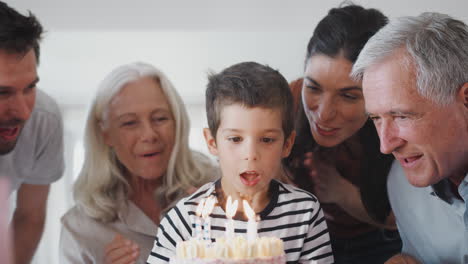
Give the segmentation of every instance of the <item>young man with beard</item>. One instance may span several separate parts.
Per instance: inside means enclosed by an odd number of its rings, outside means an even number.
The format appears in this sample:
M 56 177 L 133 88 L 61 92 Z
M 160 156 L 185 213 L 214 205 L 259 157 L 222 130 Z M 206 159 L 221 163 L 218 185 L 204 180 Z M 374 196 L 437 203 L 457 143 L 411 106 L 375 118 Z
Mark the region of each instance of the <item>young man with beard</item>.
M 23 16 L 3 2 L 0 2 L 0 177 L 5 178 L 9 181 L 8 195 L 16 191 L 16 206 L 11 222 L 15 263 L 30 263 L 41 237 L 45 221 L 47 200 L 50 183 L 60 178 L 64 169 L 63 146 L 63 125 L 57 104 L 43 92 L 37 90 L 36 85 L 39 80 L 37 69 L 39 54 L 39 43 L 42 33 L 42 26 L 30 12 L 27 16 Z M 2 212 L 4 218 L 6 213 Z

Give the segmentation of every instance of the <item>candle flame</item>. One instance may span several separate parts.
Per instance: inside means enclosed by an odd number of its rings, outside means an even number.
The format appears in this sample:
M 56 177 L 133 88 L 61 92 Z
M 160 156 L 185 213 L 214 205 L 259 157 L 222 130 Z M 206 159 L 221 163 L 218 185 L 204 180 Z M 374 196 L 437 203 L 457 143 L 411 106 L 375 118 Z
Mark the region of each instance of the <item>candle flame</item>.
M 203 207 L 202 213 L 202 217 L 205 219 L 210 215 L 213 209 L 216 202 L 216 198 L 213 196 L 209 196 L 205 202 L 204 209 Z
M 243 200 L 244 213 L 245 213 L 249 220 L 251 220 L 255 221 L 256 219 L 255 215 L 256 215 L 254 210 L 250 207 L 249 203 L 245 200 Z
M 205 205 L 205 199 L 202 199 L 198 205 L 196 209 L 196 214 L 197 216 L 201 216 L 203 209 Z
M 226 205 L 226 216 L 230 219 L 231 219 L 235 216 L 238 206 L 238 200 L 235 200 L 233 203 L 231 196 L 228 196 L 228 197 Z

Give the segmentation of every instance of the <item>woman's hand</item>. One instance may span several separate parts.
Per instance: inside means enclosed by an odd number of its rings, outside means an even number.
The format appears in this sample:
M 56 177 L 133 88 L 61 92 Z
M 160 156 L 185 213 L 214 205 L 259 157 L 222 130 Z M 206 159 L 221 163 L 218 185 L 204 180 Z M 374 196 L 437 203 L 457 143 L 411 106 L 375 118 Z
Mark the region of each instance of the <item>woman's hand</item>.
M 319 199 L 320 203 L 333 203 L 339 206 L 350 215 L 359 220 L 381 228 L 396 230 L 396 225 L 393 213 L 390 213 L 385 223 L 380 223 L 371 218 L 365 208 L 362 202 L 359 188 L 341 176 L 334 166 L 330 162 L 318 157 L 312 153 L 306 153 L 304 161 L 304 166 L 309 169 L 309 177 L 313 183 L 313 191 L 315 196 Z
M 326 161 L 315 156 L 310 152 L 305 154 L 304 162 L 304 166 L 309 169 L 309 177 L 313 183 L 313 191 L 321 203 L 334 203 L 339 204 L 345 199 L 350 188 L 355 188 L 352 184 L 341 176 L 334 166 L 333 166 Z
M 394 256 L 385 262 L 385 264 L 420 264 L 420 262 L 414 258 L 408 255 L 404 254 L 399 254 Z
M 105 250 L 105 264 L 135 264 L 139 256 L 139 246 L 134 242 L 130 240 L 125 238 L 118 233 L 110 243 L 106 245 Z

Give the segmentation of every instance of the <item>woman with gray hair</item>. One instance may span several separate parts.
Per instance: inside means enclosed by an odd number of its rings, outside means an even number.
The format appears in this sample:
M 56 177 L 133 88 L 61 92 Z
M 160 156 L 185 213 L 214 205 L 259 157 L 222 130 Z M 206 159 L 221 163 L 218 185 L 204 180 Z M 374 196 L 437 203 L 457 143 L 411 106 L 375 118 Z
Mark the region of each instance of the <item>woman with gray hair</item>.
M 63 216 L 60 249 L 61 263 L 145 263 L 151 249 L 161 214 L 192 189 L 209 181 L 215 176 L 216 171 L 208 158 L 189 149 L 188 142 L 189 122 L 187 113 L 181 98 L 165 75 L 153 66 L 142 63 L 135 63 L 117 67 L 101 83 L 89 113 L 85 131 L 85 159 L 83 167 L 74 186 L 74 197 L 77 204 Z

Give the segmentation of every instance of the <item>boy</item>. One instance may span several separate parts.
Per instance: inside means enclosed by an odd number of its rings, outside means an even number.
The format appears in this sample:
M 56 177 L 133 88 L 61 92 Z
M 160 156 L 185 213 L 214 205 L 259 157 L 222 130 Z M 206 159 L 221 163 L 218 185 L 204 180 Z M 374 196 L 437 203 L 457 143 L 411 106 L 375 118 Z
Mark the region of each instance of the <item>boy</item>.
M 267 66 L 252 62 L 246 62 L 231 66 L 218 74 L 210 76 L 206 94 L 206 106 L 209 128 L 203 131 L 210 152 L 218 157 L 222 174 L 221 179 L 203 186 L 191 196 L 183 199 L 172 209 L 167 214 L 161 222 L 152 252 L 148 259 L 148 263 L 167 263 L 174 254 L 177 241 L 190 239 L 193 235 L 193 216 L 200 201 L 211 195 L 215 196 L 218 202 L 211 214 L 211 238 L 225 237 L 226 211 L 224 207 L 227 197 L 231 196 L 235 200 L 247 200 L 260 218 L 258 225 L 258 235 L 280 237 L 284 242 L 287 263 L 333 263 L 333 259 L 327 227 L 319 202 L 312 194 L 275 180 L 283 175 L 281 160 L 289 155 L 295 136 L 293 129 L 293 101 L 287 82 L 281 74 Z M 244 211 L 240 202 L 240 207 L 234 221 L 235 233 L 245 235 L 247 223 L 245 218 L 239 211 Z

